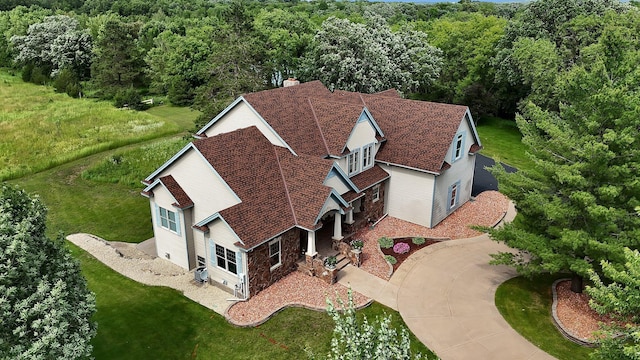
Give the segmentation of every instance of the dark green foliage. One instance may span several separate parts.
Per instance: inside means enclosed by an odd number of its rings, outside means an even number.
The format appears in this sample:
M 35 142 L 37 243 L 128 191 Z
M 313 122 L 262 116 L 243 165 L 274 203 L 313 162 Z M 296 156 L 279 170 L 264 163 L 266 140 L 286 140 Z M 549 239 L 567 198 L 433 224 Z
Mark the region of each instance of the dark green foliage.
M 81 86 L 75 74 L 71 70 L 67 69 L 62 69 L 64 70 L 60 71 L 54 80 L 52 85 L 53 85 L 55 91 L 59 93 L 66 93 L 70 96 L 76 98 L 80 96 L 81 90 Z
M 382 238 L 378 239 L 379 246 L 384 249 L 388 249 L 392 247 L 393 247 L 394 243 L 393 239 L 388 237 L 380 237 Z
M 39 199 L 31 199 L 26 193 L 3 184 L 0 188 L 0 246 L 3 250 L 0 254 L 0 352 L 0 358 L 26 358 L 30 359 L 59 358 L 69 359 L 84 358 L 91 354 L 90 340 L 95 335 L 95 325 L 90 320 L 95 311 L 95 300 L 80 272 L 79 266 L 66 249 L 62 237 L 52 241 L 45 236 L 47 210 Z
M 136 110 L 145 110 L 148 106 L 142 103 L 141 104 L 142 98 L 138 90 L 137 90 L 132 87 L 128 87 L 130 88 L 119 90 L 114 96 L 114 106 L 119 107 L 125 107 Z

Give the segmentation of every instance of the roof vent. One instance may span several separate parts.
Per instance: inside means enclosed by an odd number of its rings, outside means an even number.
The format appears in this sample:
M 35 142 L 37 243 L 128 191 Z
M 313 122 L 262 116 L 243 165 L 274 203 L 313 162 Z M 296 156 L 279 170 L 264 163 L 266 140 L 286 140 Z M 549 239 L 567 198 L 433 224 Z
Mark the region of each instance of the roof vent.
M 298 85 L 300 84 L 300 81 L 294 78 L 288 78 L 288 79 L 283 81 L 283 87 L 286 87 Z

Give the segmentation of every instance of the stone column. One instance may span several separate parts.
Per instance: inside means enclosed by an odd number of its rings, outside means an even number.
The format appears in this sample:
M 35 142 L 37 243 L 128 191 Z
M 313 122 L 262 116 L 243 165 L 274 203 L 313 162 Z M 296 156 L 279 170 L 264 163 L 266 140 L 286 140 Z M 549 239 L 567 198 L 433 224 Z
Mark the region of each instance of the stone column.
M 341 240 L 343 239 L 342 232 L 342 217 L 340 213 L 341 212 L 336 211 L 334 215 L 334 233 L 332 239 L 335 240 Z

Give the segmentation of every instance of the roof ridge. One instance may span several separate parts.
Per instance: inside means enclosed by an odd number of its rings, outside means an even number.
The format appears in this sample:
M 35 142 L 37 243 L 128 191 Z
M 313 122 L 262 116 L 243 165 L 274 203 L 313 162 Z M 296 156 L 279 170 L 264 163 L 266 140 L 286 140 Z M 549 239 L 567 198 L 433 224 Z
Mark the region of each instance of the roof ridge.
M 295 210 L 290 194 L 288 187 L 287 181 L 283 171 L 282 166 L 279 155 L 278 154 L 278 150 L 276 146 L 272 146 L 272 148 L 274 152 L 278 166 L 279 171 L 283 181 L 286 197 L 291 210 L 295 226 L 296 225 L 298 225 L 298 222 Z
M 321 127 L 317 117 L 315 109 L 311 100 L 311 98 L 307 98 L 307 100 L 311 109 L 313 116 L 313 118 L 317 126 L 320 133 L 321 138 L 327 154 L 330 154 L 330 152 L 322 127 Z

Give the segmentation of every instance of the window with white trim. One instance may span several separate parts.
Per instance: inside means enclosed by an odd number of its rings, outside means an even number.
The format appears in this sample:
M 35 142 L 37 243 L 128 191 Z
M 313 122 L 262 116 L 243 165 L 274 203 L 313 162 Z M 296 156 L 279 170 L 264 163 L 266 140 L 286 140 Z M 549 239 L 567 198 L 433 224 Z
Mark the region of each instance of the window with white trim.
M 174 232 L 178 232 L 177 223 L 177 216 L 175 212 L 166 209 L 161 207 L 159 207 L 160 221 L 161 227 L 165 228 Z
M 463 144 L 464 134 L 457 134 L 455 142 L 454 155 L 454 160 L 457 160 L 461 158 L 463 153 L 463 148 L 462 150 Z
M 451 209 L 455 207 L 457 203 L 458 187 L 458 183 L 454 183 L 451 187 L 450 190 L 449 209 Z
M 279 237 L 269 242 L 269 253 L 270 265 L 272 270 L 277 267 L 281 264 L 281 238 Z
M 348 155 L 348 175 L 356 174 L 359 170 L 360 162 L 360 149 L 357 149 L 353 151 Z
M 366 145 L 362 148 L 363 153 L 362 158 L 363 156 L 363 162 L 362 169 L 364 170 L 373 166 L 373 162 L 374 144 L 368 144 L 370 145 Z
M 379 185 L 375 185 L 372 190 L 372 202 L 375 202 L 379 200 L 380 198 L 380 185 L 378 184 Z
M 235 252 L 215 243 L 216 260 L 218 261 L 216 263 L 218 267 L 226 270 L 234 274 L 237 274 L 236 256 Z

